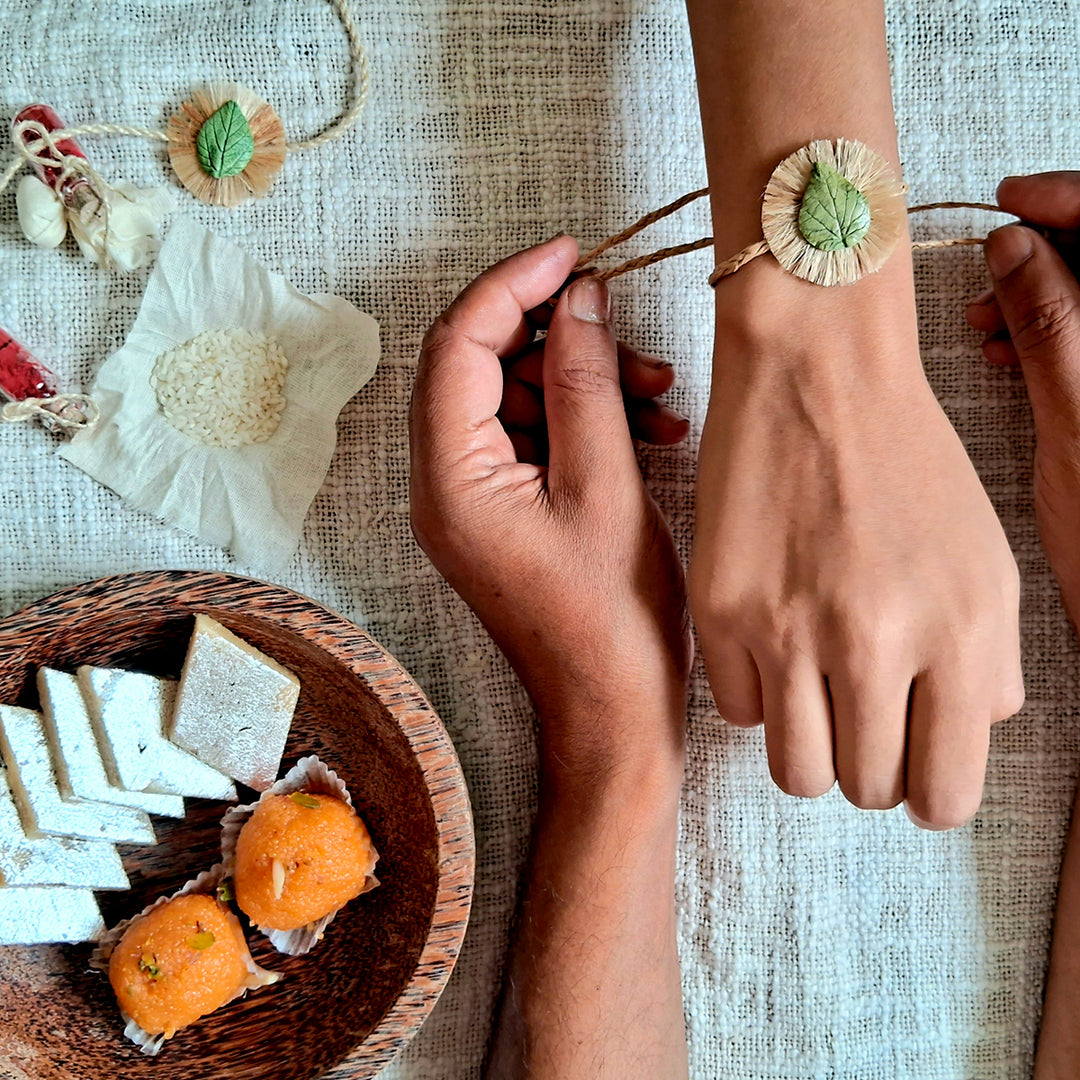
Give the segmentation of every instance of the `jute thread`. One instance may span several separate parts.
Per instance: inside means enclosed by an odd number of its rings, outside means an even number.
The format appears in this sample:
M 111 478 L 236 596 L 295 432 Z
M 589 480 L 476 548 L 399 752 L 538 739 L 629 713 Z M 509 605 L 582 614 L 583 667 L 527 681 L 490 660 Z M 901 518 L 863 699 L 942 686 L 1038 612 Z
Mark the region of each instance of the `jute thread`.
M 86 394 L 77 393 L 38 398 L 30 398 L 6 403 L 0 410 L 0 420 L 7 423 L 15 423 L 38 419 L 44 421 L 48 426 L 66 431 L 74 431 L 94 427 L 100 415 L 98 405 Z
M 633 224 L 606 239 L 579 259 L 573 270 L 578 274 L 588 269 L 597 257 L 620 245 L 648 227 L 708 194 L 709 188 L 702 188 L 684 195 L 662 207 L 645 215 Z M 696 241 L 659 249 L 654 252 L 627 260 L 613 267 L 596 272 L 595 276 L 605 281 L 691 251 L 702 249 L 713 245 L 713 237 L 709 236 Z M 770 249 L 766 241 L 762 240 L 749 245 L 735 255 L 717 264 L 709 279 L 711 285 L 732 274 L 752 260 L 768 253 Z M 1000 213 L 1009 213 L 995 204 L 959 201 L 942 201 L 922 204 L 906 209 L 909 215 L 942 209 L 972 209 Z M 983 245 L 987 237 L 957 237 L 911 242 L 912 250 L 929 250 L 939 248 Z

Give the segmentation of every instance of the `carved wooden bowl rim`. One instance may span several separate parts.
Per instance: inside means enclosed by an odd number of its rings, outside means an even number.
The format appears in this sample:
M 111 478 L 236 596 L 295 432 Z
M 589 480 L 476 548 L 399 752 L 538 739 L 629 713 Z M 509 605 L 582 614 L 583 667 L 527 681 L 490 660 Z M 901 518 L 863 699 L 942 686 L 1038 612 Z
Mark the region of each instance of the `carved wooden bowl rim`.
M 430 927 L 414 971 L 401 994 L 366 1037 L 325 1074 L 325 1080 L 362 1080 L 382 1070 L 403 1048 L 427 1018 L 446 985 L 458 957 L 470 913 L 475 871 L 475 844 L 471 809 L 466 784 L 454 746 L 443 724 L 419 686 L 396 659 L 362 628 L 293 589 L 225 572 L 193 570 L 161 570 L 120 573 L 70 586 L 29 604 L 0 620 L 0 633 L 12 626 L 40 621 L 39 610 L 45 608 L 51 621 L 67 607 L 73 611 L 105 596 L 113 607 L 128 594 L 133 601 L 149 592 L 167 590 L 171 604 L 191 610 L 235 612 L 264 619 L 303 638 L 363 681 L 402 731 L 417 761 L 432 805 L 437 839 L 438 883 Z M 386 664 L 372 671 L 372 653 Z

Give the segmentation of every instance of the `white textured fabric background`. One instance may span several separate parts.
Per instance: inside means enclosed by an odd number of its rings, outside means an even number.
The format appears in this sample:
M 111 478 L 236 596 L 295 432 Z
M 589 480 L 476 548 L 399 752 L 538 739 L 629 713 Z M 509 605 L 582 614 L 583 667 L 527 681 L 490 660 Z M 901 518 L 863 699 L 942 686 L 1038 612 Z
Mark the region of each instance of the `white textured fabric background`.
M 180 192 L 181 208 L 310 292 L 338 292 L 374 315 L 383 328 L 384 358 L 377 376 L 344 411 L 333 467 L 308 519 L 302 549 L 280 580 L 326 603 L 367 628 L 411 669 L 442 715 L 460 752 L 474 801 L 479 857 L 473 921 L 455 977 L 427 1026 L 387 1075 L 406 1080 L 477 1076 L 531 815 L 534 786 L 529 703 L 475 620 L 429 566 L 408 533 L 406 411 L 418 342 L 431 317 L 478 269 L 510 251 L 566 228 L 588 243 L 705 181 L 688 33 L 681 0 L 369 0 L 355 6 L 372 64 L 372 96 L 356 130 L 340 142 L 290 158 L 270 198 L 234 211 L 202 207 Z M 984 284 L 978 252 L 958 249 L 917 258 L 923 349 L 928 372 L 1003 517 L 1023 570 L 1028 703 L 1022 715 L 996 731 L 984 810 L 972 827 L 941 836 L 917 832 L 901 813 L 858 813 L 834 794 L 810 805 L 780 796 L 768 781 L 761 735 L 720 727 L 700 671 L 695 682 L 677 890 L 693 1077 L 993 1080 L 1029 1077 L 1057 867 L 1079 757 L 1077 652 L 1037 545 L 1029 495 L 1032 433 L 1019 378 L 983 367 L 961 309 Z M 51 102 L 68 122 L 121 121 L 159 127 L 195 84 L 230 76 L 274 102 L 292 139 L 314 132 L 340 111 L 345 83 L 345 38 L 325 0 L 6 0 L 0 14 L 0 117 L 35 99 Z M 914 201 L 988 198 L 1003 173 L 1080 164 L 1080 2 L 1076 0 L 890 0 L 889 27 L 901 146 Z M 31 425 L 0 428 L 0 606 L 4 612 L 78 580 L 139 568 L 208 567 L 260 574 L 132 509 L 55 455 L 55 439 Z M 0 199 L 0 323 L 60 372 L 68 386 L 84 386 L 131 326 L 147 271 L 123 278 L 91 267 L 72 251 L 40 252 L 21 240 L 11 192 Z M 688 551 L 696 433 L 704 417 L 712 325 L 704 252 L 622 280 L 615 292 L 621 336 L 676 361 L 680 383 L 671 398 L 695 423 L 691 446 L 642 455 L 648 478 Z M 105 175 L 144 184 L 172 180 L 160 149 L 134 140 L 84 140 Z M 703 207 L 660 225 L 629 254 L 707 232 Z M 982 225 L 959 213 L 920 227 L 926 234 Z

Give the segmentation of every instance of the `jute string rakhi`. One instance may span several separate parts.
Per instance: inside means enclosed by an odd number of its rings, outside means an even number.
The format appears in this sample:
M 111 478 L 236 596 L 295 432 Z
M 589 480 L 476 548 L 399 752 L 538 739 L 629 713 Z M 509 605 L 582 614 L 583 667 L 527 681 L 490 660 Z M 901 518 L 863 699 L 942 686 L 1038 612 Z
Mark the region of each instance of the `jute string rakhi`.
M 307 139 L 286 141 L 282 122 L 270 105 L 248 89 L 227 82 L 215 83 L 195 93 L 172 119 L 165 131 L 114 123 L 95 123 L 69 127 L 43 122 L 39 115 L 17 117 L 11 128 L 17 156 L 0 175 L 1 194 L 25 165 L 33 165 L 36 171 L 50 170 L 48 184 L 63 196 L 81 190 L 79 211 L 90 205 L 90 214 L 109 204 L 108 189 L 73 140 L 88 136 L 134 137 L 168 144 L 170 159 L 182 183 L 200 199 L 217 205 L 234 206 L 248 198 L 262 196 L 269 190 L 287 154 L 316 148 L 345 134 L 357 122 L 367 99 L 370 75 L 366 54 L 347 0 L 330 0 L 346 33 L 352 81 L 347 108 L 326 129 Z M 56 178 L 70 182 L 63 188 Z

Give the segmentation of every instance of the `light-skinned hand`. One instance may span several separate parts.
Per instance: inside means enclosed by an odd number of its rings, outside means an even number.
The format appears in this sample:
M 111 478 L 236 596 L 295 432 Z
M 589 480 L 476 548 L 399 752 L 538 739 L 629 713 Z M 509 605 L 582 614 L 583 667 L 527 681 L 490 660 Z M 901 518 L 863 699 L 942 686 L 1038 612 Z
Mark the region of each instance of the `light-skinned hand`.
M 541 767 L 574 780 L 621 774 L 635 781 L 655 770 L 681 775 L 689 644 L 682 573 L 669 529 L 640 477 L 620 383 L 620 354 L 611 325 L 608 289 L 593 278 L 575 281 L 557 303 L 544 343 L 537 345 L 526 313 L 557 292 L 578 257 L 574 240 L 562 237 L 507 258 L 474 281 L 436 321 L 425 337 L 410 415 L 412 523 L 417 539 L 440 571 L 471 606 L 514 667 L 539 710 Z M 540 366 L 519 381 L 542 385 L 542 411 L 528 417 L 544 434 L 544 465 L 530 461 L 537 442 L 522 447 L 499 419 L 519 407 L 506 399 L 506 370 L 519 372 L 523 363 Z M 633 358 L 623 349 L 623 377 L 633 381 Z
M 898 250 L 884 269 L 853 286 L 824 289 L 796 279 L 763 258 L 723 282 L 718 291 L 714 383 L 702 440 L 697 485 L 697 526 L 690 575 L 691 606 L 718 711 L 729 722 L 749 726 L 764 721 L 769 765 L 776 784 L 793 795 L 820 796 L 836 782 L 856 807 L 888 809 L 903 801 L 916 824 L 943 829 L 965 823 L 980 805 L 991 724 L 1017 712 L 1023 701 L 1018 628 L 1018 576 L 1005 536 L 967 455 L 925 380 L 919 357 L 909 255 Z

